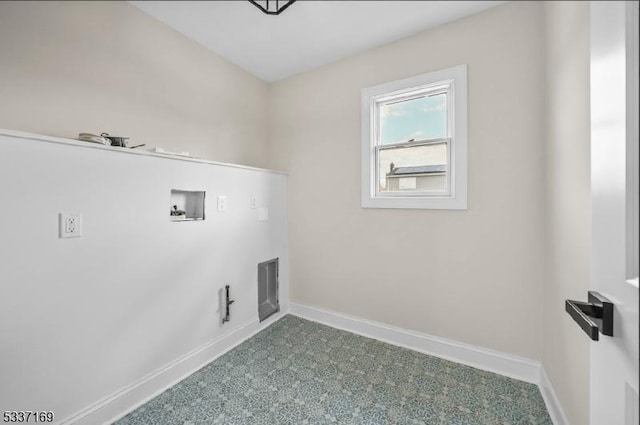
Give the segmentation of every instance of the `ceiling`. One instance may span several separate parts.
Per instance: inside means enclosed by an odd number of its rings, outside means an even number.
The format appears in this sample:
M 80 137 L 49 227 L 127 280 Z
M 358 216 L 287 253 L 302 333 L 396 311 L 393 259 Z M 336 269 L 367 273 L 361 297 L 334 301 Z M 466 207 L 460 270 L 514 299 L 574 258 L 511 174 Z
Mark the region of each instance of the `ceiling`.
M 506 1 L 306 1 L 298 0 L 280 15 L 269 17 L 248 1 L 131 1 L 130 3 L 186 36 L 194 40 L 266 82 L 273 82 L 411 35 L 501 4 Z

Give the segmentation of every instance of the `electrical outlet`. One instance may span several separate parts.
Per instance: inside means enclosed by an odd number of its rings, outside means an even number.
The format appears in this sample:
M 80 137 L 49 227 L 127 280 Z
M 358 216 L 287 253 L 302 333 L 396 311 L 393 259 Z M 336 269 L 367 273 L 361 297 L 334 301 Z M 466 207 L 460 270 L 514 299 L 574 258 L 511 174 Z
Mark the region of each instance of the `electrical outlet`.
M 59 233 L 60 238 L 67 238 L 82 237 L 82 215 L 77 213 L 59 213 Z
M 217 208 L 218 212 L 222 212 L 226 211 L 227 207 L 227 197 L 225 196 L 218 196 L 217 199 Z
M 256 196 L 251 195 L 253 196 L 250 197 L 250 208 L 252 209 L 256 209 L 257 207 L 257 200 Z

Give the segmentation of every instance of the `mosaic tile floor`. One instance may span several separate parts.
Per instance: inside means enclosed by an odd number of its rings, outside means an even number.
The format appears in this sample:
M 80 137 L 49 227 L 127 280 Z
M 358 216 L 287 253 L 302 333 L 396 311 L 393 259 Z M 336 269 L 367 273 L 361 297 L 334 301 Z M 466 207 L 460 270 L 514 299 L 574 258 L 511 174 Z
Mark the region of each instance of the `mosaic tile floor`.
M 116 425 L 197 425 L 201 424 L 266 425 L 308 424 L 489 425 L 552 424 L 538 388 L 530 384 L 391 345 L 288 315 L 118 421 Z

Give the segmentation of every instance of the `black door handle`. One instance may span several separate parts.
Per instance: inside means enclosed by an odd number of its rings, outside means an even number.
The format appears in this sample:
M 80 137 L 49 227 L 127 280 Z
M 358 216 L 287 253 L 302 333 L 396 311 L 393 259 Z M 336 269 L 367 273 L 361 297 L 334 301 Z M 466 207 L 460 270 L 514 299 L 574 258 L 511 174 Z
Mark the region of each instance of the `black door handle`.
M 565 300 L 565 310 L 592 340 L 599 341 L 599 333 L 609 336 L 613 336 L 613 303 L 595 291 L 588 291 L 588 302 L 584 302 L 569 300 Z

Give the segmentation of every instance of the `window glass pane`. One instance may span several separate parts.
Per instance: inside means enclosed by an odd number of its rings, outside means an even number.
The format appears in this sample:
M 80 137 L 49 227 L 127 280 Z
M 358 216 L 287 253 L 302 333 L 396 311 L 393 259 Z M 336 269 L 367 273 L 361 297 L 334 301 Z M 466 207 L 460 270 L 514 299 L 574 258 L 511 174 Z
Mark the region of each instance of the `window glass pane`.
M 378 160 L 379 192 L 441 191 L 447 192 L 447 174 L 448 163 L 447 143 L 440 143 L 431 145 L 402 148 L 379 149 Z
M 381 104 L 379 108 L 380 126 L 379 125 L 380 136 L 379 144 L 384 145 L 406 142 L 412 139 L 417 140 L 427 140 L 447 137 L 447 93 L 429 96 L 391 103 Z
M 417 181 L 417 177 L 404 177 L 398 179 L 398 189 L 401 190 L 415 190 L 416 188 Z

